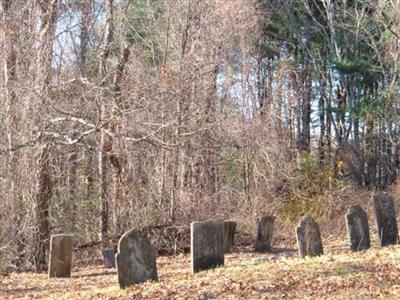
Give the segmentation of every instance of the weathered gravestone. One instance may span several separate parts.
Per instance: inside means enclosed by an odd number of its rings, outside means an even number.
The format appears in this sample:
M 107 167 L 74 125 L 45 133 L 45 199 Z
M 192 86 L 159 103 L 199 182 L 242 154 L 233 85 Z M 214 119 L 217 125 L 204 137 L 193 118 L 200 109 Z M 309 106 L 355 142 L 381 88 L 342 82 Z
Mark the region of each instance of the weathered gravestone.
M 212 268 L 214 268 L 220 265 L 224 265 L 224 220 L 210 220 L 208 221 L 191 223 L 191 268 L 193 273 Z
M 57 235 L 52 235 L 50 243 L 49 266 L 48 274 L 49 278 L 66 277 L 71 277 L 72 252 L 72 235 L 62 234 Z
M 372 196 L 372 206 L 374 213 L 377 231 L 380 244 L 381 247 L 397 243 L 398 239 L 398 230 L 396 218 L 396 214 L 394 204 L 393 197 L 389 195 L 381 193 L 377 193 Z
M 349 242 L 349 246 L 351 251 L 358 251 L 368 249 L 370 246 L 370 237 L 369 230 L 368 219 L 367 215 L 360 205 L 352 205 L 348 210 L 345 217 L 346 221 L 346 226 L 348 234 Z
M 270 251 L 272 242 L 273 233 L 275 218 L 276 217 L 267 215 L 268 216 L 263 216 L 259 222 L 257 228 L 256 238 L 254 246 L 256 252 L 263 252 Z
M 116 267 L 115 258 L 115 253 L 114 249 L 104 249 L 100 251 L 103 259 L 104 266 L 107 268 L 114 268 Z
M 299 255 L 303 258 L 306 256 L 310 256 L 310 257 L 322 255 L 323 253 L 323 248 L 322 244 L 320 231 L 319 226 L 311 216 L 305 214 L 300 221 L 296 229 L 296 237 L 299 250 Z
M 118 252 L 116 255 L 116 261 L 119 285 L 123 289 L 131 285 L 144 282 L 149 280 L 153 280 L 157 281 L 158 279 L 156 264 L 156 254 L 146 234 L 146 233 L 133 229 L 124 234 L 120 239 L 118 245 Z
M 237 224 L 237 222 L 228 220 L 229 221 L 224 221 L 224 249 L 225 253 L 227 253 L 231 252 L 234 242 L 234 237 Z

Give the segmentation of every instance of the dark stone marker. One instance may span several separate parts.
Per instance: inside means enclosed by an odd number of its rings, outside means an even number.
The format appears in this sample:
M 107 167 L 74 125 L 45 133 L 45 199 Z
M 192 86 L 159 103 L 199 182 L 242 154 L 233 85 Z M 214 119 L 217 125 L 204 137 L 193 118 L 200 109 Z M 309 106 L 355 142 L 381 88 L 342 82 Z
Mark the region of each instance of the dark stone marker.
M 114 249 L 104 249 L 100 251 L 103 259 L 104 266 L 107 268 L 115 268 L 116 266 L 115 257 L 115 253 Z
M 50 243 L 49 266 L 48 274 L 49 278 L 58 278 L 69 277 L 71 276 L 72 254 L 72 235 L 61 234 L 59 235 L 52 235 Z
M 132 229 L 124 234 L 120 239 L 118 245 L 118 252 L 116 255 L 116 261 L 119 285 L 123 289 L 132 285 L 150 280 L 158 281 L 158 278 L 156 264 L 156 254 L 146 234 L 140 231 Z
M 311 216 L 305 214 L 300 221 L 296 229 L 296 237 L 299 250 L 299 254 L 302 259 L 306 256 L 310 256 L 310 257 L 322 255 L 323 253 L 323 248 L 322 244 L 320 231 L 319 226 Z
M 275 218 L 276 217 L 272 216 L 266 215 L 268 216 L 263 216 L 259 222 L 257 228 L 256 238 L 254 247 L 256 252 L 266 252 L 271 250 L 271 248 L 273 233 Z
M 345 217 L 346 221 L 346 226 L 348 234 L 349 242 L 349 246 L 351 251 L 358 251 L 368 249 L 370 246 L 370 236 L 369 231 L 368 218 L 366 213 L 360 205 L 352 205 L 348 210 Z
M 210 220 L 203 222 L 195 222 L 191 223 L 191 265 L 192 273 L 195 273 L 204 270 L 217 267 L 217 266 L 224 265 L 224 220 Z
M 224 221 L 224 249 L 225 253 L 227 253 L 231 252 L 234 242 L 234 237 L 237 224 L 237 222 L 233 221 Z
M 375 218 L 376 226 L 377 231 L 380 244 L 381 247 L 398 243 L 398 230 L 396 218 L 396 214 L 394 204 L 393 197 L 389 195 L 381 193 L 372 195 L 372 206 Z

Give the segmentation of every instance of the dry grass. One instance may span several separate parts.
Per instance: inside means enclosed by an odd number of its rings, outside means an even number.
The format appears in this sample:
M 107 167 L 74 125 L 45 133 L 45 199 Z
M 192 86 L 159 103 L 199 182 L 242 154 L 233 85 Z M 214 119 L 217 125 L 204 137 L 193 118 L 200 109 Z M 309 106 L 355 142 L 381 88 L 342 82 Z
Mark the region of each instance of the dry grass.
M 224 267 L 191 275 L 189 269 L 189 256 L 163 257 L 158 258 L 159 282 L 151 282 L 135 286 L 127 290 L 119 290 L 115 271 L 97 266 L 74 269 L 72 279 L 47 279 L 46 274 L 16 273 L 0 277 L 0 299 L 7 299 L 172 299 L 369 299 L 373 298 L 392 299 L 400 299 L 400 246 L 393 246 L 382 249 L 373 248 L 361 253 L 351 253 L 346 250 L 344 242 L 330 241 L 324 256 L 305 260 L 299 259 L 294 251 L 278 251 L 272 254 L 256 254 L 249 252 L 234 253 L 226 256 L 226 263 Z

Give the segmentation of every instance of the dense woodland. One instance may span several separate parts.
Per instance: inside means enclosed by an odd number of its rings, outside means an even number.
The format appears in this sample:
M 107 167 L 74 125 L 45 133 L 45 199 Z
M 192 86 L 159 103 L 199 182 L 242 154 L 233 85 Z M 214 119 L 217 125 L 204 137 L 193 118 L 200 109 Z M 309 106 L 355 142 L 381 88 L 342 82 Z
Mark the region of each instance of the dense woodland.
M 251 224 L 261 211 L 272 211 L 284 222 L 295 222 L 306 211 L 327 222 L 327 195 L 341 189 L 345 182 L 366 191 L 387 189 L 395 183 L 400 165 L 400 100 L 399 96 L 400 46 L 400 2 L 393 0 L 131 0 L 1 0 L 0 43 L 1 58 L 0 95 L 0 258 L 29 265 L 39 271 L 45 268 L 50 234 L 64 232 L 73 233 L 81 243 L 108 242 L 132 227 L 186 227 L 191 221 L 220 217 L 242 218 Z

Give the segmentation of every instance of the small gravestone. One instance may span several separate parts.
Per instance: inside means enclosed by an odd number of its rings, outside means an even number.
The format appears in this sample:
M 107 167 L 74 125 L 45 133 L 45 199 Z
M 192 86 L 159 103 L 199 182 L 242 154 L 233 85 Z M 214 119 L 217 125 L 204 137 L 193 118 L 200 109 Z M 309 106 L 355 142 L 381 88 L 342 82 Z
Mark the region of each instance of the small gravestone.
M 204 270 L 217 267 L 217 266 L 224 265 L 224 220 L 210 220 L 208 221 L 191 223 L 191 265 L 192 273 L 195 273 Z
M 123 289 L 132 285 L 150 280 L 158 281 L 158 278 L 156 264 L 156 254 L 146 234 L 140 231 L 132 229 L 124 234 L 120 239 L 118 245 L 118 252 L 116 255 L 116 261 L 119 285 Z
M 395 208 L 394 204 L 393 197 L 389 195 L 381 193 L 372 195 L 372 206 L 375 218 L 376 226 L 377 231 L 380 244 L 381 247 L 398 243 L 398 229 L 397 225 Z
M 231 252 L 234 242 L 234 237 L 237 224 L 237 222 L 233 221 L 224 221 L 224 249 L 225 253 L 227 253 Z
M 323 253 L 323 248 L 322 244 L 320 231 L 319 226 L 312 217 L 306 215 L 302 217 L 296 229 L 296 237 L 299 250 L 299 254 L 302 259 L 306 256 L 310 256 L 310 257 L 322 255 Z
M 72 235 L 61 234 L 59 235 L 52 235 L 50 243 L 49 266 L 48 274 L 49 278 L 56 278 L 71 277 L 72 252 Z
M 116 267 L 115 258 L 115 253 L 114 249 L 105 249 L 101 250 L 101 253 L 104 265 L 107 268 L 114 268 Z
M 348 210 L 345 217 L 346 221 L 346 226 L 348 234 L 349 242 L 349 246 L 351 251 L 358 251 L 368 249 L 370 246 L 370 237 L 369 230 L 368 219 L 367 215 L 360 205 L 352 205 Z
M 257 228 L 256 238 L 254 247 L 256 252 L 266 252 L 271 250 L 271 248 L 273 233 L 275 218 L 276 217 L 272 216 L 266 215 L 268 216 L 263 216 L 259 222 Z

